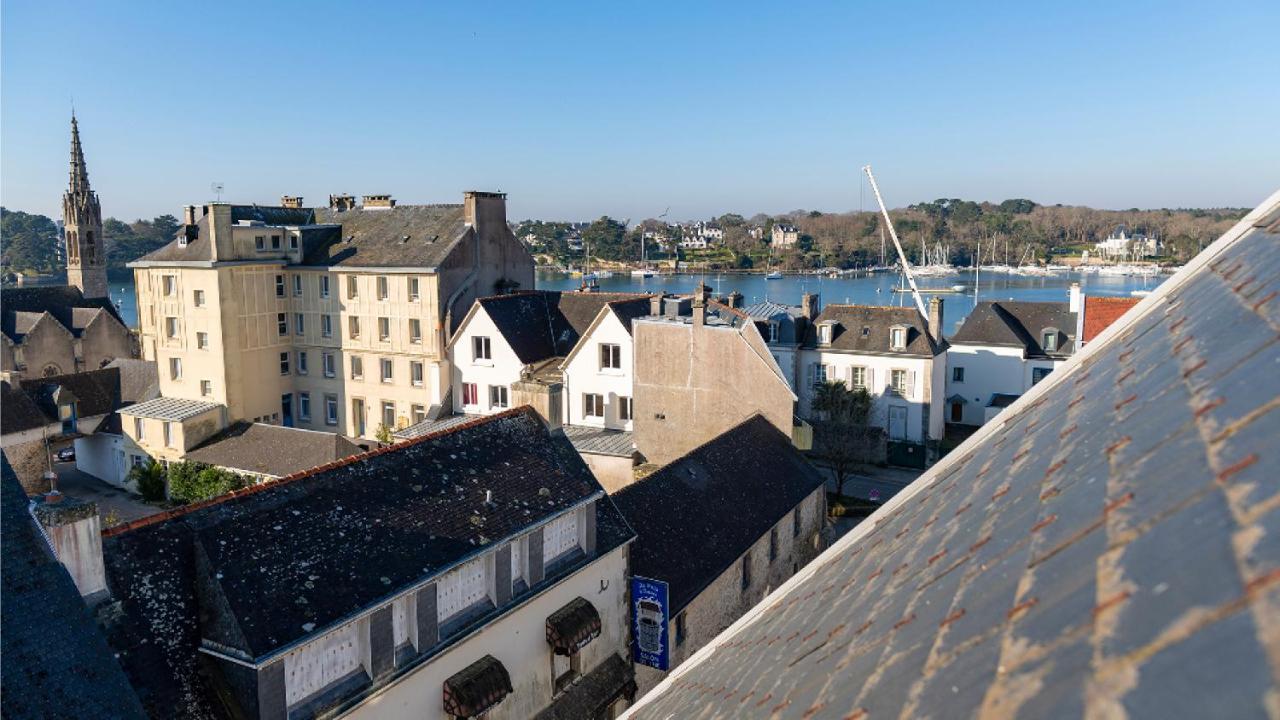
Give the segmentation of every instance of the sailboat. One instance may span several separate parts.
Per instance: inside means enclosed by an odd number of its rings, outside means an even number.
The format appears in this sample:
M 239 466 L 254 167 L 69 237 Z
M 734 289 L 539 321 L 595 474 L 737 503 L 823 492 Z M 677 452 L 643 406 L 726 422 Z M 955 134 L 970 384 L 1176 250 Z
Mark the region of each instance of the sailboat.
M 642 249 L 641 268 L 631 270 L 631 276 L 641 278 L 652 278 L 654 275 L 654 270 L 647 264 L 646 247 L 644 240 L 644 235 L 641 231 L 641 243 Z
M 783 275 L 780 271 L 770 269 L 772 265 L 773 252 L 771 246 L 770 250 L 768 262 L 766 270 L 765 280 L 773 280 L 782 279 Z

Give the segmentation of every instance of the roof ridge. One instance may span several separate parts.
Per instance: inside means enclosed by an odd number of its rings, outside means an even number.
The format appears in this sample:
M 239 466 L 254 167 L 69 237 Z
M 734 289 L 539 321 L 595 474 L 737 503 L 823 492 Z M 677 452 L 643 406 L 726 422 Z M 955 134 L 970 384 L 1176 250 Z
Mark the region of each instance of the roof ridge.
M 731 306 L 713 299 L 709 300 L 709 304 L 721 309 L 724 309 L 742 319 L 751 319 L 749 315 L 740 309 Z
M 758 418 L 764 420 L 773 430 L 778 431 L 761 412 L 757 411 L 735 425 L 727 429 L 660 467 L 645 477 L 623 486 L 612 494 L 621 494 L 627 492 L 630 488 L 634 488 L 646 483 L 653 478 L 674 465 L 685 460 L 695 453 L 718 441 L 727 435 L 754 421 Z
M 348 466 L 367 459 L 452 434 L 500 419 L 521 415 L 536 415 L 536 411 L 530 405 L 523 405 L 502 412 L 468 421 L 435 432 L 397 442 L 387 446 L 374 449 L 272 480 L 267 480 L 240 490 L 234 490 L 225 494 L 104 529 L 101 534 L 104 538 L 118 535 L 175 518 L 185 516 L 202 509 L 259 493 L 286 483 L 292 483 L 320 473 Z

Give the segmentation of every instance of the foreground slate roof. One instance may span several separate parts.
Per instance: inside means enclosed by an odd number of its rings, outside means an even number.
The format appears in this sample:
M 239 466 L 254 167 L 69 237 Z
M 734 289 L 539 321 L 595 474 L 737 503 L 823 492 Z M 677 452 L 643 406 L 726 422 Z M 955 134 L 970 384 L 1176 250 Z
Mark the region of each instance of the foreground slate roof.
M 0 589 L 4 604 L 0 619 L 0 686 L 4 718 L 144 718 L 143 709 L 94 622 L 70 576 L 54 556 L 28 511 L 28 500 L 6 458 L 0 461 Z
M 825 484 L 820 472 L 805 461 L 786 436 L 758 414 L 643 479 L 619 489 L 611 497 L 639 537 L 631 549 L 632 574 L 668 582 L 670 613 L 673 617 L 805 499 Z
M 1160 289 L 793 578 L 678 669 L 630 712 L 633 718 L 775 717 L 1267 717 L 1277 698 L 1280 625 L 1280 468 L 1274 443 L 1280 434 L 1280 204 L 1279 192 Z
M 434 435 L 411 440 L 210 501 L 113 528 L 103 534 L 109 587 L 121 606 L 120 618 L 108 630 L 110 641 L 147 707 L 159 716 L 221 717 L 210 679 L 199 666 L 200 612 L 222 612 L 219 631 L 238 640 L 227 651 L 258 659 L 351 620 L 354 614 L 382 602 L 492 544 L 604 492 L 567 440 L 551 434 L 532 409 L 518 408 Z M 597 502 L 597 550 L 602 555 L 633 537 L 611 502 Z M 485 490 L 493 492 L 493 504 L 485 505 Z
M 604 306 L 617 303 L 622 305 L 620 318 L 629 329 L 631 320 L 647 313 L 649 296 L 624 293 L 527 291 L 480 298 L 475 303 L 485 311 L 522 363 L 529 364 L 550 358 L 567 356 Z
M 361 448 L 345 438 L 336 434 L 260 423 L 236 422 L 186 454 L 183 459 L 253 473 L 282 477 L 336 461 L 362 452 Z
M 0 291 L 0 331 L 14 342 L 20 342 L 24 336 L 46 312 L 50 316 L 77 338 L 82 332 L 101 310 L 124 326 L 118 311 L 109 298 L 85 298 L 78 287 L 65 285 L 21 288 L 8 288 Z
M 1075 350 L 1076 313 L 1069 311 L 1069 302 L 997 301 L 978 303 L 959 329 L 949 340 L 953 344 L 990 345 L 1022 348 L 1025 357 L 1067 357 Z M 1048 353 L 1041 346 L 1041 335 L 1046 328 L 1054 328 L 1067 337 L 1056 352 Z

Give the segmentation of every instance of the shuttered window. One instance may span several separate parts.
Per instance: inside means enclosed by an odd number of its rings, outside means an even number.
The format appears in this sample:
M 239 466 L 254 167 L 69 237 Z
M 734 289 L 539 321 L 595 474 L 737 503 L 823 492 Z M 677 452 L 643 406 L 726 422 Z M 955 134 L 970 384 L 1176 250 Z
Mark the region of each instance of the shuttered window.
M 416 629 L 416 593 L 411 593 L 394 601 L 392 605 L 393 635 L 395 648 L 411 643 L 415 648 L 417 646 Z
M 347 626 L 325 635 L 296 651 L 285 656 L 286 702 L 290 707 L 313 695 L 361 668 L 359 645 L 360 623 L 352 623 Z
M 480 558 L 465 564 L 444 576 L 437 585 L 437 606 L 438 622 L 442 623 L 471 606 L 486 599 L 488 595 L 488 587 L 485 558 Z
M 547 525 L 544 529 L 543 540 L 544 544 L 543 553 L 544 562 L 549 563 L 578 547 L 578 512 L 574 510 L 564 514 Z

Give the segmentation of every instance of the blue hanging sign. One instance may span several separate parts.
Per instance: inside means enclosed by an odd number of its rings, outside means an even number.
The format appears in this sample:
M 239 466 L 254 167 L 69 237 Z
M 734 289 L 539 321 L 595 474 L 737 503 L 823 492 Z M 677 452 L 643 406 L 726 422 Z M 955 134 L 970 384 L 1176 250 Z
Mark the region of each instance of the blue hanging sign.
M 634 662 L 664 671 L 669 670 L 668 615 L 668 584 L 662 581 L 632 576 L 631 585 L 633 656 Z

